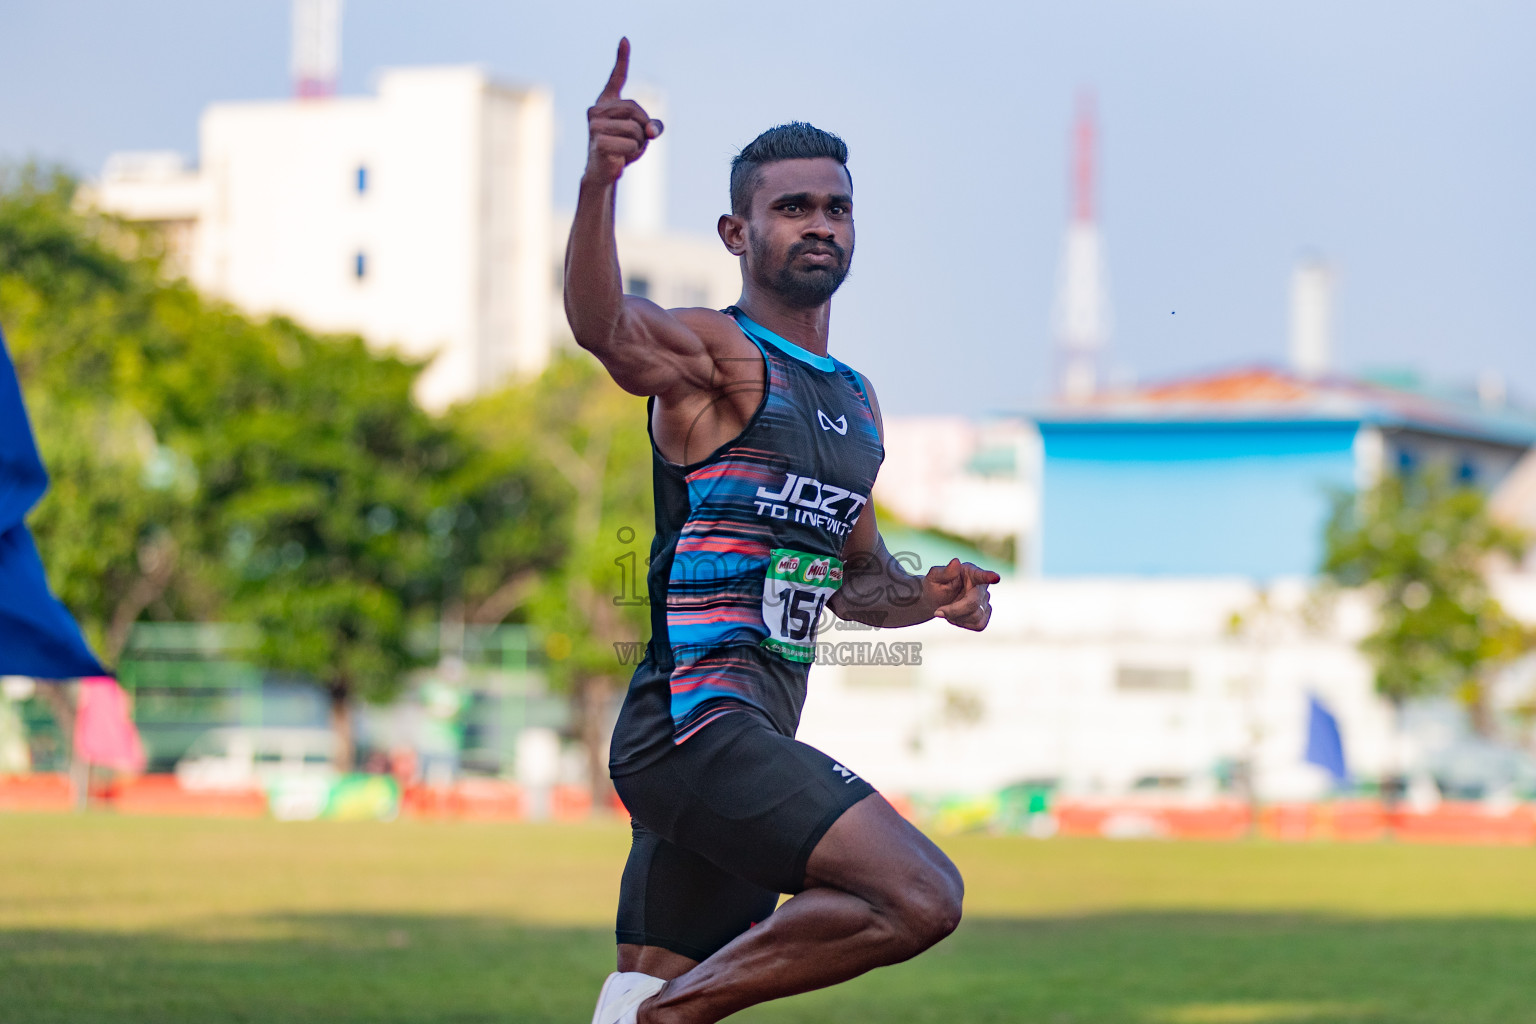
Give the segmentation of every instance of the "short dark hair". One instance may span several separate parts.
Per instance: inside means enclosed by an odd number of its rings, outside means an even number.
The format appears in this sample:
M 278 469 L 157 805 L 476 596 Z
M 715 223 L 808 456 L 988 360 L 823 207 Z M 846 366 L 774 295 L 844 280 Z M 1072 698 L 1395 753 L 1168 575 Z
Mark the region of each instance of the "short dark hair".
M 753 194 L 759 182 L 759 169 L 765 165 L 785 160 L 827 158 L 835 160 L 847 171 L 848 147 L 840 137 L 804 122 L 795 121 L 780 125 L 763 132 L 736 155 L 731 164 L 730 185 L 731 212 L 736 215 L 746 215 L 749 211 Z

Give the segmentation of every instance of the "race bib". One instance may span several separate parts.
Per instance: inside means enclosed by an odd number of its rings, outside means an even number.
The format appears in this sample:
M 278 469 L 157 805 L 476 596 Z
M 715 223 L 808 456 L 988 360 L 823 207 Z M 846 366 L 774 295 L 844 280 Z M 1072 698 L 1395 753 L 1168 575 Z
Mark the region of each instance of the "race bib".
M 843 563 L 835 557 L 810 554 L 790 549 L 773 549 L 764 582 L 762 612 L 768 635 L 760 645 L 792 661 L 807 663 L 814 661 L 816 628 L 826 603 L 843 583 Z

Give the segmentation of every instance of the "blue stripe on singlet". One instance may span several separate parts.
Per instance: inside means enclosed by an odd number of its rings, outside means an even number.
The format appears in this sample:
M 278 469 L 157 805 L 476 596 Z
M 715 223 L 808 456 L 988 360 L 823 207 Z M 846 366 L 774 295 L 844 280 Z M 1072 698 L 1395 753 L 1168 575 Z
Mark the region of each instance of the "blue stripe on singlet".
M 755 340 L 770 344 L 786 355 L 823 371 L 831 371 L 836 369 L 836 362 L 828 356 L 818 356 L 766 329 L 739 311 L 735 317 L 742 330 Z

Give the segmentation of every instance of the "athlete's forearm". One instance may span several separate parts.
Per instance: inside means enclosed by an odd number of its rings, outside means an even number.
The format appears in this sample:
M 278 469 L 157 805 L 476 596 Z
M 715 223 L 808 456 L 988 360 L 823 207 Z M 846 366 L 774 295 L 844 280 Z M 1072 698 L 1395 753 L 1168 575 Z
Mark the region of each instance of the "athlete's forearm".
M 582 347 L 600 354 L 611 345 L 618 334 L 624 317 L 624 299 L 621 273 L 614 234 L 614 183 L 595 182 L 583 177 L 565 257 L 564 305 L 575 339 Z
M 890 552 L 881 537 L 874 550 L 849 557 L 845 563 L 843 585 L 833 597 L 832 608 L 842 618 L 884 628 L 897 628 L 925 622 L 934 617 L 937 606 L 936 601 L 923 585 L 924 577 L 911 575 Z

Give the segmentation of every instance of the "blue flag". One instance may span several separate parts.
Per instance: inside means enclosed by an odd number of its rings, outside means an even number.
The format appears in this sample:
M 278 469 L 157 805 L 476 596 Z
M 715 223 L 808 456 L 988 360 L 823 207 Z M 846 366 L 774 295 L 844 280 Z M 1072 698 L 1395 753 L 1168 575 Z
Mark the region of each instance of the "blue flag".
M 1309 695 L 1309 720 L 1305 760 L 1326 770 L 1332 775 L 1336 786 L 1343 786 L 1349 779 L 1338 721 L 1315 695 Z
M 48 479 L 32 436 L 15 370 L 0 334 L 0 673 L 55 679 L 107 675 L 87 645 L 73 617 L 49 590 L 41 560 L 25 524 L 25 517 L 46 490 Z

